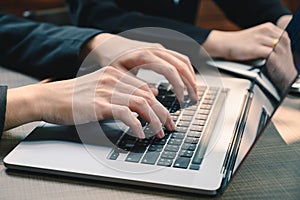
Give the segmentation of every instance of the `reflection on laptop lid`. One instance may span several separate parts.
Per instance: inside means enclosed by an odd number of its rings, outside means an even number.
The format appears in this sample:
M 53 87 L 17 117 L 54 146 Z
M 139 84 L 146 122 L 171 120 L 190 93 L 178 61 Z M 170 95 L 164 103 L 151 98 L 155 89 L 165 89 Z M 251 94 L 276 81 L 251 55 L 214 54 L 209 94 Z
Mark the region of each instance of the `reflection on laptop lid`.
M 59 126 L 47 125 L 36 129 L 23 141 L 3 160 L 8 168 L 85 178 L 99 180 L 103 180 L 182 191 L 213 195 L 224 190 L 232 176 L 245 158 L 274 113 L 286 95 L 288 90 L 299 72 L 298 52 L 300 34 L 297 26 L 300 22 L 299 10 L 287 28 L 291 39 L 294 58 L 297 67 L 296 71 L 292 60 L 283 61 L 286 65 L 284 71 L 268 62 L 256 76 L 247 79 L 237 78 L 224 80 L 224 84 L 230 91 L 213 87 L 199 88 L 199 92 L 209 96 L 204 98 L 199 105 L 187 105 L 176 114 L 177 110 L 171 111 L 177 126 L 177 131 L 170 133 L 162 140 L 152 139 L 138 140 L 127 135 L 115 121 L 103 122 L 102 128 L 107 135 L 100 135 L 92 125 L 88 124 L 77 127 L 73 126 Z M 225 118 L 224 122 L 216 121 L 214 132 L 216 136 L 210 151 L 206 152 L 204 157 L 196 157 L 201 153 L 202 135 L 209 125 L 204 124 L 207 116 L 212 116 L 215 109 Z M 159 97 L 163 104 L 174 105 L 176 101 L 170 100 L 174 97 L 167 84 L 160 85 L 161 92 Z M 77 131 L 81 129 L 86 131 L 86 142 L 82 144 L 82 138 L 78 137 Z M 226 104 L 222 110 L 220 104 L 214 104 L 217 95 Z

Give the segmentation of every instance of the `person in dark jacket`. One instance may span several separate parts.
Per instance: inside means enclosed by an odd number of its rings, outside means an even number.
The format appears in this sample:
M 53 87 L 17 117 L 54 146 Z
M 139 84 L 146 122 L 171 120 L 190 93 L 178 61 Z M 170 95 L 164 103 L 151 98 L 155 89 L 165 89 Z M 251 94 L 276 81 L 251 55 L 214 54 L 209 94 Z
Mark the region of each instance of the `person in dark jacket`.
M 157 44 L 152 44 L 128 39 L 103 32 L 97 29 L 80 28 L 71 26 L 57 26 L 45 23 L 39 23 L 26 20 L 4 13 L 0 13 L 0 66 L 15 70 L 40 79 L 50 78 L 56 81 L 45 83 L 39 83 L 17 88 L 9 89 L 5 86 L 0 86 L 0 137 L 3 131 L 32 121 L 43 120 L 51 123 L 62 124 L 84 123 L 111 118 L 119 119 L 132 128 L 137 137 L 143 138 L 144 134 L 140 123 L 131 111 L 139 113 L 151 126 L 158 137 L 163 137 L 164 133 L 161 126 L 162 123 L 168 130 L 174 130 L 175 126 L 168 112 L 156 99 L 149 85 L 126 72 L 142 65 L 150 64 L 153 70 L 166 76 L 173 85 L 179 101 L 184 99 L 183 93 L 185 85 L 188 89 L 191 99 L 197 100 L 196 82 L 193 69 L 189 60 L 186 56 L 168 50 Z M 98 58 L 110 58 L 114 61 L 108 61 L 105 66 L 88 74 L 75 78 L 83 59 L 100 44 L 104 43 L 110 40 L 114 41 L 117 46 L 112 46 L 104 51 L 96 52 Z M 110 56 L 119 54 L 116 47 L 121 47 L 122 51 L 129 50 L 127 54 L 116 59 Z M 77 104 L 77 109 L 72 108 Z
M 209 30 L 199 27 L 194 26 L 200 1 L 201 0 L 83 0 L 65 0 L 66 4 L 68 5 L 73 23 L 79 26 L 98 28 L 116 33 L 119 33 L 128 30 L 143 27 L 162 27 L 178 31 L 191 37 L 204 47 L 212 57 L 219 57 L 232 60 L 248 60 L 260 58 L 266 58 L 270 53 L 274 45 L 283 32 L 283 30 L 291 18 L 291 12 L 281 4 L 279 0 L 213 0 L 224 12 L 228 18 L 245 30 L 238 31 L 229 31 Z

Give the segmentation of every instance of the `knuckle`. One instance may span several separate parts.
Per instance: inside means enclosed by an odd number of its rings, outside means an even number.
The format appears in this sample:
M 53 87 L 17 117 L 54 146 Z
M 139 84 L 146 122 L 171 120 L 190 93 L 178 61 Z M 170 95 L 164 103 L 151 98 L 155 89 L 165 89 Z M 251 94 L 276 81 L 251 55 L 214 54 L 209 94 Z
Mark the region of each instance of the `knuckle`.
M 150 92 L 151 91 L 148 85 L 149 84 L 144 83 L 143 82 L 139 88 L 147 92 Z
M 111 76 L 106 76 L 104 77 L 99 80 L 99 84 L 102 85 L 109 85 L 113 84 L 117 82 L 117 79 L 115 77 Z
M 104 69 L 106 73 L 107 71 L 108 73 L 113 72 L 116 70 L 114 67 L 110 66 L 106 66 L 102 69 Z
M 274 24 L 270 22 L 266 22 L 266 27 L 269 28 L 274 28 L 276 26 Z
M 155 43 L 156 46 L 159 47 L 163 48 L 163 45 L 159 43 Z
M 288 33 L 285 31 L 284 31 L 282 36 L 282 40 L 286 43 L 290 43 L 290 39 Z
M 165 65 L 166 66 L 162 69 L 164 70 L 166 74 L 172 74 L 172 75 L 178 72 L 177 71 L 174 67 L 173 67 Z
M 155 101 L 156 103 L 156 99 L 151 91 L 147 92 L 145 92 L 144 99 L 152 105 Z
M 180 54 L 180 55 L 185 62 L 190 63 L 191 63 L 191 62 L 188 56 L 184 55 L 185 54 Z
M 140 107 L 138 106 L 142 106 L 144 109 L 147 105 L 147 102 L 144 98 L 140 97 L 136 97 L 135 99 L 134 97 L 135 106 Z
M 157 48 L 164 49 L 164 46 L 162 44 L 158 43 L 154 43 L 153 46 Z
M 261 26 L 261 30 L 265 32 L 269 32 L 273 31 L 273 30 L 275 26 L 273 23 L 269 22 L 266 23 Z
M 124 106 L 123 105 L 120 109 L 120 114 L 127 114 L 125 115 L 130 116 L 131 115 L 131 111 L 128 107 Z
M 141 63 L 147 63 L 147 62 L 153 55 L 151 51 L 146 49 L 142 49 L 144 50 L 138 52 L 138 59 L 140 62 Z

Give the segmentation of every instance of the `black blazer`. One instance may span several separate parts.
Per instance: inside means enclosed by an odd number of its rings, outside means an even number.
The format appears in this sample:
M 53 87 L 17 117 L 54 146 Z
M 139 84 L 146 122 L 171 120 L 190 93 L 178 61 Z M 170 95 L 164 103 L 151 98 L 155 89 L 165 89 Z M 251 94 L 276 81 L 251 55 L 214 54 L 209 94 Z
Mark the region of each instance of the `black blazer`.
M 198 5 L 201 0 L 179 0 L 178 4 L 176 0 L 83 0 L 65 0 L 69 8 L 72 20 L 76 25 L 86 27 L 91 27 L 103 29 L 117 33 L 127 30 L 140 27 L 161 27 L 175 30 L 185 34 L 191 37 L 201 44 L 205 41 L 211 30 L 193 26 L 196 18 Z M 290 14 L 290 11 L 283 6 L 278 0 L 214 0 L 227 16 L 231 20 L 243 28 L 249 27 L 269 21 L 275 23 L 279 17 L 286 14 Z
M 95 35 L 100 33 L 101 31 L 94 29 L 86 29 L 69 26 L 59 27 L 54 25 L 43 23 L 38 23 L 18 18 L 8 14 L 0 13 L 0 65 L 32 76 L 41 79 L 49 77 L 57 79 L 63 79 L 73 77 L 75 76 L 80 65 L 78 57 L 81 47 L 85 42 Z M 6 86 L 0 86 L 0 137 L 2 133 L 6 107 Z

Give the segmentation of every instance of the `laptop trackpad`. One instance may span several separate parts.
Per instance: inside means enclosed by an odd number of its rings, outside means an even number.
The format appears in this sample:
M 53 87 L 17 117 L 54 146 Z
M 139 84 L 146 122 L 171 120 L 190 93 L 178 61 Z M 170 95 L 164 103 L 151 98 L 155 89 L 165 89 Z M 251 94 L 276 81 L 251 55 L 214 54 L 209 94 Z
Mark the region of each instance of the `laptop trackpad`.
M 113 120 L 104 120 L 106 121 L 86 124 L 74 126 L 75 125 L 65 126 L 55 125 L 51 124 L 47 124 L 47 123 L 42 126 L 36 128 L 25 140 L 26 142 L 33 141 L 62 141 L 76 143 L 81 143 L 100 146 L 112 147 L 120 137 L 126 128 L 126 126 L 120 122 Z

